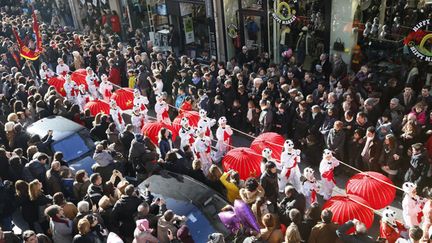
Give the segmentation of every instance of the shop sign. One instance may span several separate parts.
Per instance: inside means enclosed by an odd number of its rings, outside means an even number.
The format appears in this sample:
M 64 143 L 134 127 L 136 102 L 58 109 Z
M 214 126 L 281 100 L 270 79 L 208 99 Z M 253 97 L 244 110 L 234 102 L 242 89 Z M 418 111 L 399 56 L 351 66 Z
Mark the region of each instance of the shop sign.
M 227 27 L 227 33 L 229 37 L 235 39 L 233 38 L 237 38 L 238 34 L 238 27 L 234 24 L 229 24 Z
M 432 33 L 428 31 L 432 24 L 430 18 L 422 21 L 417 24 L 412 28 L 412 32 L 404 39 L 404 43 L 411 51 L 416 57 L 423 61 L 432 62 L 432 49 L 431 45 L 432 41 Z
M 290 25 L 292 23 L 296 20 L 296 16 L 295 15 L 297 11 L 296 12 L 295 5 L 297 2 L 297 0 L 290 0 L 291 4 L 284 0 L 278 0 L 278 2 L 276 6 L 276 8 L 272 14 L 273 17 L 278 23 L 286 25 Z
M 185 43 L 188 44 L 193 43 L 194 41 L 194 34 L 193 21 L 192 17 L 184 17 L 183 19 L 183 23 L 185 35 Z

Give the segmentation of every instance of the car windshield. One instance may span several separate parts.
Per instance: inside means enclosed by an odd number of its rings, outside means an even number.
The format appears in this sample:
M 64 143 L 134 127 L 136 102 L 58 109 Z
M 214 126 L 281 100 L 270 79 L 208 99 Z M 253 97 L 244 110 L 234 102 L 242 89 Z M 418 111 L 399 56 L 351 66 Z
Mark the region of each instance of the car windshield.
M 53 148 L 54 152 L 60 151 L 62 152 L 64 156 L 64 160 L 69 161 L 73 160 L 78 158 L 84 154 L 90 151 L 90 149 L 86 144 L 82 137 L 77 133 L 76 133 L 60 141 L 56 142 L 53 144 Z

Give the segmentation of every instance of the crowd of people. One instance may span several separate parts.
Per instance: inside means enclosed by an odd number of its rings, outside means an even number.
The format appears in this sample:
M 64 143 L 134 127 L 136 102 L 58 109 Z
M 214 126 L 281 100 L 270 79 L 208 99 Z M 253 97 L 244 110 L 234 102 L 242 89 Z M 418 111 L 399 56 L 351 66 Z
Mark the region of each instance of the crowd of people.
M 44 50 L 36 61 L 21 59 L 12 31 L 15 27 L 30 49 L 35 48 L 31 18 L 23 12 L 23 5 L 12 2 L 7 6 L 0 4 L 1 27 L 0 38 L 0 84 L 1 90 L 0 129 L 0 242 L 173 242 L 194 242 L 184 216 L 177 215 L 166 207 L 164 200 L 153 197 L 151 191 L 139 192 L 126 177 L 136 178 L 139 182 L 164 170 L 187 175 L 209 186 L 232 203 L 239 199 L 247 203 L 260 227 L 260 233 L 243 227 L 233 232 L 229 242 L 283 242 L 287 243 L 310 242 L 429 242 L 430 236 L 432 191 L 430 187 L 432 140 L 431 92 L 423 65 L 408 57 L 400 60 L 403 73 L 378 82 L 379 72 L 374 70 L 372 62 L 363 64 L 359 70 L 348 72 L 347 65 L 337 53 L 331 57 L 324 53 L 314 63 L 312 70 L 305 71 L 293 52 L 284 55 L 282 63 L 272 63 L 268 55 L 253 56 L 246 46 L 228 62 L 210 60 L 208 65 L 186 56 L 177 57 L 172 53 L 155 52 L 143 45 L 146 38 L 141 31 L 130 32 L 123 43 L 117 33 L 105 25 L 81 32 L 53 25 L 47 16 L 40 16 Z M 404 189 L 403 219 L 396 220 L 394 211 L 388 209 L 383 212 L 378 240 L 368 236 L 365 224 L 355 219 L 340 226 L 332 222 L 332 212 L 318 205 L 317 194 L 327 200 L 331 197 L 335 183 L 334 173 L 353 172 L 341 163 L 363 170 L 381 172 Z M 85 170 L 73 171 L 61 152 L 51 152 L 53 130 L 44 137 L 27 135 L 26 129 L 31 123 L 52 115 L 63 116 L 88 128 L 92 137 L 97 143 L 93 157 L 95 163 L 91 176 Z M 235 130 L 252 137 L 267 132 L 277 132 L 287 138 L 280 158 L 273 158 L 271 150 L 267 148 L 262 151 L 261 177 L 241 180 L 238 171 L 224 171 L 221 161 L 230 148 Z M 174 117 L 190 110 L 199 111 L 199 122 L 195 128 L 186 117 L 181 119 L 178 139 L 173 141 L 172 130 L 161 128 L 157 144 L 141 132 L 142 125 L 152 120 L 171 125 Z M 134 89 L 133 110 L 128 124 L 125 120 L 125 114 L 110 96 L 120 86 Z M 110 106 L 110 114 L 93 114 L 84 106 L 89 100 L 105 100 Z M 85 78 L 87 85 L 76 85 L 70 72 L 86 68 Z M 57 76 L 65 79 L 63 97 L 54 86 L 48 84 L 49 79 Z M 209 242 L 224 242 L 224 236 L 217 232 L 209 236 Z M 46 5 L 45 1 L 36 1 L 36 9 Z M 314 168 L 318 168 L 321 180 L 316 180 Z M 297 164 L 301 162 L 309 166 L 302 171 Z M 21 234 L 11 231 L 14 225 L 21 230 Z M 356 234 L 347 234 L 354 225 Z

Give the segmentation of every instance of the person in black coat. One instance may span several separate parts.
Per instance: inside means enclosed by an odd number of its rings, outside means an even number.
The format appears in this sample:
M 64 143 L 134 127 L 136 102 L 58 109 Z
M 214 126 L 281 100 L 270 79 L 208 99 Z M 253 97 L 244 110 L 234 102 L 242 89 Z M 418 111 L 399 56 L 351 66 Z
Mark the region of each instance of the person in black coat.
M 343 225 L 339 227 L 336 231 L 337 236 L 344 242 L 349 243 L 372 243 L 376 242 L 373 238 L 368 235 L 367 234 L 366 230 L 366 226 L 361 222 L 356 219 L 347 222 Z M 353 227 L 355 227 L 355 234 L 347 234 L 347 231 Z
M 28 136 L 23 130 L 23 129 L 22 125 L 18 123 L 14 125 L 15 136 L 12 147 L 13 149 L 20 148 L 24 151 L 26 151 L 28 147 L 27 140 L 28 142 Z
M 192 164 L 192 170 L 189 175 L 190 176 L 194 179 L 201 182 L 205 184 L 208 184 L 208 180 L 206 176 L 204 174 L 202 170 L 202 165 L 200 160 L 198 159 L 196 160 L 194 160 Z
M 293 186 L 289 185 L 285 187 L 285 196 L 282 200 L 278 205 L 279 212 L 281 223 L 286 224 L 284 225 L 289 225 L 291 222 L 289 215 L 290 210 L 295 208 L 296 209 L 300 211 L 301 215 L 305 215 L 304 214 L 306 207 L 306 200 L 304 195 L 296 191 L 296 190 Z
M 271 202 L 274 207 L 276 207 L 277 203 L 279 188 L 278 183 L 278 179 L 276 165 L 274 162 L 270 161 L 265 164 L 266 169 L 264 173 L 262 174 L 260 179 L 260 183 L 264 190 L 266 199 Z
M 407 171 L 405 175 L 405 181 L 408 182 L 412 182 L 417 185 L 418 190 L 421 191 L 422 189 L 425 185 L 427 180 L 427 176 L 429 169 L 429 164 L 428 159 L 421 143 L 416 143 L 411 146 L 412 150 L 412 153 L 410 162 L 410 166 Z
M 91 175 L 90 178 L 91 183 L 87 190 L 88 200 L 89 203 L 91 207 L 94 205 L 97 207 L 98 207 L 99 200 L 103 197 L 102 178 L 100 174 L 99 173 L 95 173 Z
M 139 205 L 145 201 L 136 194 L 135 189 L 133 185 L 128 185 L 125 189 L 125 194 L 116 202 L 112 211 L 111 217 L 114 224 L 114 228 L 118 229 L 119 236 L 128 237 L 132 236 L 135 228 L 135 223 L 134 216 L 137 211 Z
M 101 118 L 100 123 L 93 127 L 90 131 L 90 133 L 93 139 L 98 140 L 107 140 L 107 136 L 106 131 L 108 129 L 109 123 L 109 118 L 107 115 L 103 115 Z
M 126 129 L 121 133 L 119 135 L 120 142 L 121 142 L 124 148 L 124 157 L 127 157 L 127 153 L 129 152 L 131 145 L 131 143 L 134 138 L 133 130 L 133 126 L 132 124 L 128 124 L 127 126 L 126 124 Z

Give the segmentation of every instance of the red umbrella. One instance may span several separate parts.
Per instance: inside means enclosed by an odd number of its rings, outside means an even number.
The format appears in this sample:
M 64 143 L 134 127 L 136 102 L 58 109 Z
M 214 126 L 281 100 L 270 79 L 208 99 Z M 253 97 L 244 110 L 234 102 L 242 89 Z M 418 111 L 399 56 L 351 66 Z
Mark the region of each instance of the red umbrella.
M 283 145 L 285 141 L 284 137 L 276 133 L 272 132 L 268 132 L 260 135 L 251 143 L 250 148 L 254 150 L 256 153 L 261 154 L 263 149 L 268 148 L 272 149 L 272 157 L 278 160 L 279 161 L 281 153 L 282 153 Z
M 118 106 L 123 110 L 128 110 L 133 108 L 133 104 L 134 96 L 133 89 L 127 88 L 124 88 L 116 90 L 113 94 L 112 93 L 111 99 L 115 100 Z
M 180 123 L 182 118 L 186 116 L 189 120 L 190 127 L 191 126 L 196 128 L 200 119 L 199 112 L 195 111 L 186 111 L 176 117 L 173 122 L 173 127 L 177 132 L 179 131 L 181 127 Z
M 86 80 L 87 72 L 85 69 L 79 69 L 75 71 L 71 74 L 71 78 L 79 87 L 79 85 L 84 84 L 86 88 L 87 89 L 88 89 Z
M 341 225 L 352 219 L 357 219 L 363 223 L 364 223 L 367 228 L 369 228 L 372 226 L 374 219 L 374 212 L 369 208 L 367 208 L 371 206 L 362 198 L 354 195 L 349 195 L 345 196 L 333 196 L 323 205 L 323 209 L 329 208 L 333 214 L 332 221 Z M 347 232 L 352 234 L 354 231 L 354 227 Z
M 172 141 L 175 141 L 177 136 L 177 131 L 176 133 L 172 126 L 161 122 L 148 122 L 146 123 L 145 123 L 141 130 L 144 135 L 150 138 L 151 141 L 156 145 L 158 145 L 158 140 L 159 140 L 158 136 L 160 131 L 162 128 L 166 128 L 170 130 L 172 134 Z
M 255 151 L 249 148 L 244 147 L 240 147 L 231 150 L 225 155 L 222 161 L 223 167 L 226 172 L 231 169 L 239 172 L 240 178 L 244 180 L 250 177 L 259 177 L 261 173 L 260 168 L 261 156 L 257 155 Z
M 64 87 L 65 79 L 63 77 L 57 76 L 59 77 L 52 77 L 48 79 L 48 84 L 54 87 L 58 93 L 64 97 L 66 96 L 66 92 L 65 92 Z
M 110 115 L 110 106 L 107 102 L 100 100 L 94 100 L 85 104 L 84 109 L 89 109 L 92 116 L 96 116 L 99 113 Z
M 358 196 L 366 200 L 372 208 L 376 209 L 380 209 L 384 208 L 392 203 L 395 198 L 396 194 L 396 189 L 393 185 L 392 181 L 387 177 L 380 173 L 368 171 L 368 172 L 359 173 L 355 175 L 349 179 L 346 185 L 346 193 Z

